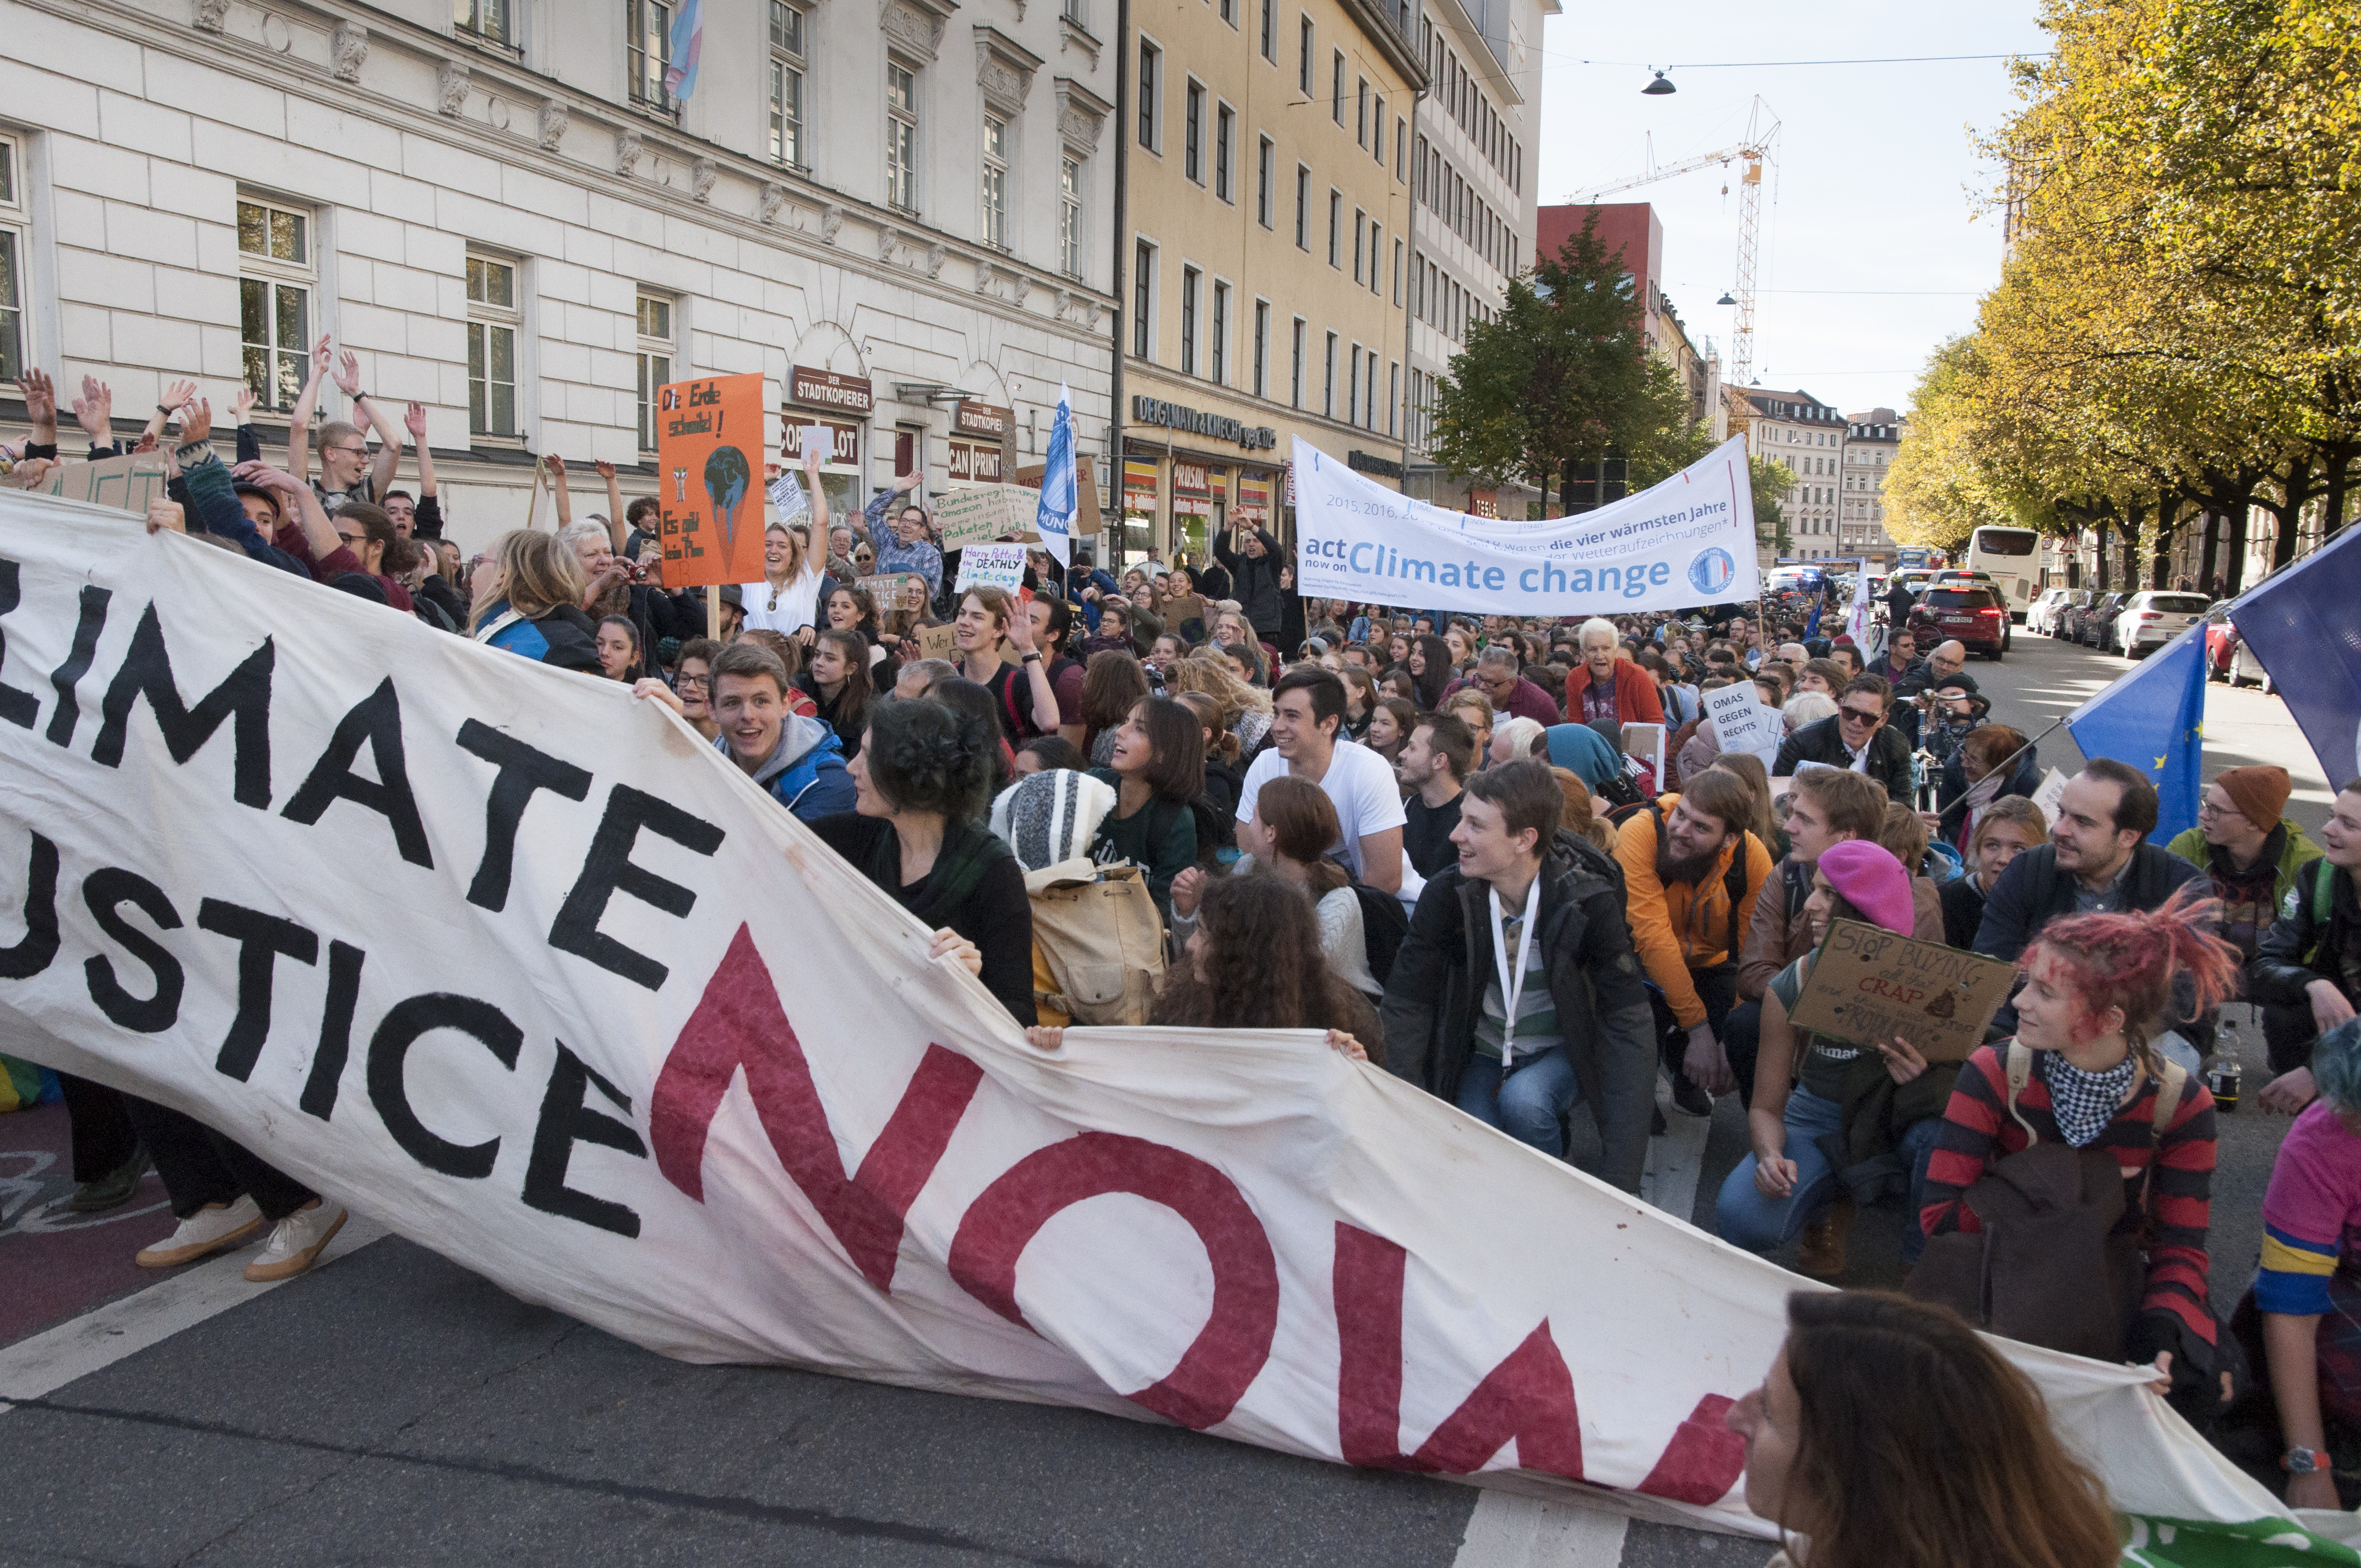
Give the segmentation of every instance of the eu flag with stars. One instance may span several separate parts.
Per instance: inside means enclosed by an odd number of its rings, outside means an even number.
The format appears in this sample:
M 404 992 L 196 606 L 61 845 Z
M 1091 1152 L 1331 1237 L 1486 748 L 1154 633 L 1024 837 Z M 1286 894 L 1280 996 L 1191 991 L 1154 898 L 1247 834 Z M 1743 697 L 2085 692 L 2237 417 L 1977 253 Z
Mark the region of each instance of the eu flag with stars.
M 2202 624 L 2193 626 L 2077 708 L 2064 722 L 2086 758 L 2112 757 L 2146 773 L 2159 792 L 2159 817 L 2149 840 L 2161 843 L 2195 824 L 2202 784 L 2201 738 L 2207 682 Z

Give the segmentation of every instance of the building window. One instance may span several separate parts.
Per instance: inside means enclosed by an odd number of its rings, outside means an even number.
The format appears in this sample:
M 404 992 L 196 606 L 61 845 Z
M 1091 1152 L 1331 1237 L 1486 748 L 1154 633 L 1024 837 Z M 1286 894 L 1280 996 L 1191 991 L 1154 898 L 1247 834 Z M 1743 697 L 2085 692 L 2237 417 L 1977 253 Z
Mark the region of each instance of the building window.
M 1373 221 L 1369 226 L 1368 285 L 1371 292 L 1383 298 L 1383 282 L 1381 273 L 1383 251 L 1383 236 L 1382 225 Z
M 1299 409 L 1302 407 L 1307 327 L 1304 318 L 1297 317 L 1292 323 L 1291 375 L 1290 405 Z
M 1342 262 L 1342 193 L 1332 188 L 1329 193 L 1328 262 L 1332 268 L 1341 269 Z
M 1210 380 L 1218 385 L 1225 385 L 1227 380 L 1226 335 L 1228 322 L 1230 289 L 1228 283 L 1216 280 L 1213 286 L 1209 344 Z
M 505 46 L 511 42 L 510 0 L 454 0 L 454 31 L 482 41 Z
M 1005 120 L 988 113 L 983 118 L 981 196 L 983 240 L 1002 251 L 1008 249 L 1008 137 Z
M 1398 238 L 1394 241 L 1392 272 L 1392 303 L 1400 307 L 1403 303 L 1404 244 L 1403 239 Z
M 770 3 L 769 150 L 773 163 L 799 169 L 806 165 L 801 137 L 804 122 L 805 15 L 796 7 L 774 0 Z
M 1399 417 L 1400 413 L 1400 366 L 1399 362 L 1389 362 L 1387 390 L 1387 433 L 1389 436 L 1400 433 Z
M 1373 348 L 1367 354 L 1365 361 L 1366 387 L 1362 403 L 1364 426 L 1372 431 L 1376 430 L 1378 355 Z
M 1299 164 L 1296 175 L 1296 193 L 1294 241 L 1298 247 L 1308 252 L 1309 200 L 1311 186 L 1311 173 L 1308 167 Z
M 1369 144 L 1369 127 L 1370 94 L 1369 84 L 1366 77 L 1357 81 L 1356 120 L 1356 145 L 1366 150 Z
M 1083 214 L 1081 166 L 1078 159 L 1069 156 L 1061 159 L 1060 252 L 1061 270 L 1068 276 L 1079 280 L 1082 278 Z
M 516 387 L 516 341 L 520 316 L 516 268 L 512 263 L 470 253 L 467 258 L 468 385 L 471 433 L 508 438 L 519 434 Z
M 1133 355 L 1144 360 L 1152 358 L 1151 309 L 1156 257 L 1156 247 L 1146 240 L 1137 242 L 1135 257 Z
M 1332 331 L 1325 334 L 1325 345 L 1323 377 L 1323 395 L 1322 411 L 1324 417 L 1334 418 L 1334 396 L 1337 360 L 1338 335 Z
M 889 205 L 914 213 L 917 206 L 916 184 L 918 155 L 918 101 L 915 68 L 889 56 L 886 65 L 886 198 Z
M 1078 27 L 1088 29 L 1087 0 L 1063 0 L 1062 16 Z
M 1259 51 L 1266 60 L 1275 63 L 1275 0 L 1261 0 L 1259 39 Z
M 1138 74 L 1138 111 L 1137 141 L 1143 149 L 1152 152 L 1159 151 L 1159 120 L 1161 49 L 1143 38 L 1140 45 Z
M 25 248 L 25 217 L 17 142 L 0 137 L 0 379 L 14 380 L 22 377 L 26 356 L 23 273 Z M 248 385 L 259 385 L 251 366 L 248 371 Z
M 1344 125 L 1343 109 L 1345 98 L 1344 90 L 1345 58 L 1342 50 L 1334 50 L 1333 54 L 1332 73 L 1332 118 L 1340 128 Z
M 1359 209 L 1356 209 L 1353 221 L 1352 279 L 1357 285 L 1364 280 L 1364 247 L 1365 231 L 1367 222 L 1366 213 Z
M 1267 373 L 1268 336 L 1269 322 L 1269 306 L 1267 301 L 1258 300 L 1255 302 L 1251 372 L 1253 395 L 1258 399 L 1268 396 Z
M 1224 202 L 1235 202 L 1233 174 L 1235 115 L 1230 105 L 1219 104 L 1216 110 L 1214 143 L 1214 192 Z
M 1185 89 L 1184 123 L 1183 173 L 1186 178 L 1202 185 L 1204 181 L 1202 153 L 1202 126 L 1205 93 L 1202 86 L 1192 79 L 1188 82 Z
M 1372 119 L 1372 134 L 1369 146 L 1381 170 L 1387 161 L 1385 129 L 1387 119 L 1386 101 L 1383 94 L 1375 97 Z
M 1398 115 L 1395 122 L 1396 129 L 1393 160 L 1394 166 L 1394 175 L 1398 183 L 1405 182 L 1405 167 L 1408 141 L 1408 121 Z
M 1197 340 L 1198 297 L 1201 275 L 1197 269 L 1184 265 L 1182 276 L 1182 297 L 1180 302 L 1180 372 L 1185 376 L 1196 375 L 1198 367 Z
M 243 369 L 246 381 L 262 406 L 281 411 L 291 408 L 309 377 L 312 295 L 316 278 L 312 216 L 306 212 L 243 197 L 236 202 Z M 22 255 L 18 246 L 22 228 L 0 228 L 0 309 L 8 309 L 7 325 L 0 328 L 0 352 L 12 338 L 21 346 Z M 10 212 L 22 210 L 16 143 L 0 141 L 0 159 L 5 159 L 5 200 Z M 9 375 L 20 373 L 13 356 Z
M 1312 19 L 1306 15 L 1300 17 L 1299 37 L 1300 50 L 1299 68 L 1299 89 L 1308 100 L 1312 93 L 1314 47 L 1314 27 Z
M 637 299 L 638 369 L 637 394 L 639 444 L 642 453 L 657 450 L 656 406 L 658 389 L 672 380 L 675 346 L 674 302 L 660 296 L 642 292 Z
M 1363 349 L 1356 344 L 1350 346 L 1347 379 L 1347 423 L 1358 425 L 1361 422 L 1358 399 Z
M 664 0 L 625 0 L 626 16 L 628 91 L 631 102 L 668 112 L 674 107 L 664 80 L 672 63 L 670 55 L 674 6 Z
M 1268 229 L 1273 225 L 1273 212 L 1276 155 L 1275 143 L 1267 136 L 1258 140 L 1257 218 L 1260 225 Z

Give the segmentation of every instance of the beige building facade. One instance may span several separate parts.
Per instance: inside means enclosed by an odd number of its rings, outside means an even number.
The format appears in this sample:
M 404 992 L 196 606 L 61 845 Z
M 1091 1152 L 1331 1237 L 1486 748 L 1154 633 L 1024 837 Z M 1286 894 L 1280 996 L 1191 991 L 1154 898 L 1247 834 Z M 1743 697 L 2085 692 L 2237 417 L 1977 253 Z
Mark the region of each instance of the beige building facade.
M 1845 555 L 1839 532 L 1841 472 L 1847 426 L 1843 414 L 1806 392 L 1752 389 L 1748 392 L 1750 455 L 1775 460 L 1788 470 L 1792 480 L 1781 499 L 1791 547 L 1779 558 L 1808 562 Z
M 1886 529 L 1882 490 L 1884 481 L 1905 432 L 1906 422 L 1891 408 L 1881 407 L 1847 415 L 1847 433 L 1840 465 L 1839 543 L 1843 553 L 1890 566 L 1894 563 L 1898 546 Z
M 1116 548 L 1125 559 L 1202 559 L 1218 530 L 1247 522 L 1290 534 L 1285 468 L 1296 435 L 1390 486 L 1400 481 L 1413 97 L 1426 82 L 1400 11 L 1378 0 L 1173 0 L 1134 9 L 1127 104 L 1123 353 Z

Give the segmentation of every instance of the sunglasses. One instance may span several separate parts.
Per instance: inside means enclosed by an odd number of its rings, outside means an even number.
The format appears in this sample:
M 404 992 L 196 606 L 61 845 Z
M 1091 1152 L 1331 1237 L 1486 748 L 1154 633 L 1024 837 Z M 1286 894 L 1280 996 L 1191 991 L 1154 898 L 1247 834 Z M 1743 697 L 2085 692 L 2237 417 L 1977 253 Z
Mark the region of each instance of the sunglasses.
M 1874 726 L 1881 722 L 1884 717 L 1882 713 L 1871 712 L 1854 707 L 1845 707 L 1839 708 L 1839 715 L 1844 720 Z

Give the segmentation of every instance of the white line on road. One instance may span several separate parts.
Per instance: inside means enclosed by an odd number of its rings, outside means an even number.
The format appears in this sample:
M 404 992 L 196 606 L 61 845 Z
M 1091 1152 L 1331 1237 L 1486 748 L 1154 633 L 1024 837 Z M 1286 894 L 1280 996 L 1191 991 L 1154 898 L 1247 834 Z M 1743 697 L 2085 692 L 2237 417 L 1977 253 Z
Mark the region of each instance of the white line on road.
M 16 1408 L 6 1401 L 37 1398 L 289 1282 L 254 1284 L 245 1281 L 242 1271 L 254 1256 L 252 1248 L 238 1248 L 29 1338 L 0 1349 L 0 1414 Z M 390 1234 L 383 1224 L 353 1213 L 318 1266 L 325 1266 Z
M 1641 1193 L 1643 1201 L 1684 1222 L 1694 1223 L 1694 1208 L 1711 1125 L 1711 1117 L 1692 1117 L 1672 1107 L 1669 1087 L 1658 1080 L 1658 1103 L 1666 1117 L 1667 1134 L 1650 1139 Z
M 1629 1520 L 1621 1514 L 1536 1499 L 1488 1489 L 1480 1492 L 1454 1563 L 1454 1568 L 1619 1568 Z

